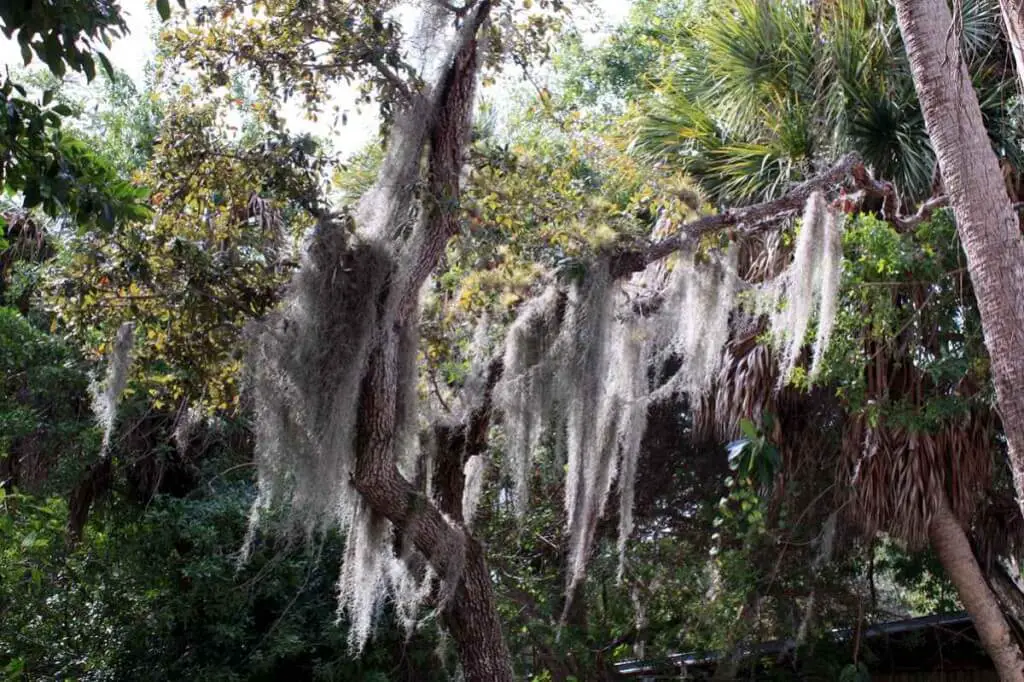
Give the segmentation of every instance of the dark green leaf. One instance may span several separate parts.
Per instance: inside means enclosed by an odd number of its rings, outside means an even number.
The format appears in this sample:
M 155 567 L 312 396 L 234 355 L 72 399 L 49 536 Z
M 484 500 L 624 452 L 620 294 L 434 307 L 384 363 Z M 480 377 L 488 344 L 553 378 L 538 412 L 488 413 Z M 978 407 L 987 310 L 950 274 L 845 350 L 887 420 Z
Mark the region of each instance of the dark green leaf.
M 110 79 L 113 80 L 115 79 L 115 73 L 112 65 L 106 55 L 102 53 L 97 52 L 96 55 L 99 59 L 102 67 Z
M 88 81 L 92 81 L 95 77 L 96 71 L 95 63 L 91 55 L 84 53 L 80 56 L 80 63 Z
M 24 198 L 23 204 L 25 208 L 32 208 L 40 204 L 42 199 L 40 189 L 38 182 L 33 179 L 26 184 L 23 192 Z
M 156 4 L 157 10 L 160 16 L 163 21 L 167 21 L 170 17 L 170 7 L 169 0 L 157 0 Z

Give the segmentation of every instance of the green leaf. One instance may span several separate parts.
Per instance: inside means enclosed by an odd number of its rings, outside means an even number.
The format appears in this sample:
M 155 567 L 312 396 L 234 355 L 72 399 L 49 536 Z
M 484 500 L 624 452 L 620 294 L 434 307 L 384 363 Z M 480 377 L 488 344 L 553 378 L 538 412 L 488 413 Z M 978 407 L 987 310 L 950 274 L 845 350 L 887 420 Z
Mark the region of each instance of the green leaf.
M 43 106 L 47 106 L 52 102 L 55 92 L 54 90 L 50 89 L 44 91 L 42 98 L 42 102 Z
M 170 17 L 170 7 L 169 0 L 157 0 L 156 4 L 157 10 L 160 16 L 163 21 L 167 21 Z
M 728 464 L 730 469 L 734 471 L 738 470 L 741 466 L 744 454 L 752 442 L 747 439 L 738 439 L 727 444 L 728 456 Z
M 742 418 L 739 423 L 741 432 L 750 440 L 756 440 L 759 435 L 756 425 L 751 420 L 746 418 Z
M 97 52 L 96 55 L 99 59 L 102 67 L 110 79 L 113 80 L 115 79 L 115 73 L 113 67 L 111 63 L 105 54 Z
M 53 74 L 58 77 L 63 77 L 65 70 L 64 55 L 59 41 L 55 32 L 51 32 L 44 38 L 43 45 L 43 57 L 48 67 Z
M 96 72 L 95 63 L 91 55 L 83 53 L 80 60 L 82 68 L 86 74 L 87 81 L 91 82 L 95 78 Z

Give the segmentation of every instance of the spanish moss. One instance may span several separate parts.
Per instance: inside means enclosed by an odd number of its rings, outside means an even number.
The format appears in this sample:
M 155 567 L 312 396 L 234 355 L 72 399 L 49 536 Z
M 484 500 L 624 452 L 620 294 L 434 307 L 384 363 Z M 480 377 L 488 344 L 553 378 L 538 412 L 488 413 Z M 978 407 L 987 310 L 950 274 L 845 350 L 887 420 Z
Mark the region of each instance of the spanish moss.
M 102 384 L 97 382 L 89 386 L 92 397 L 92 409 L 102 430 L 101 457 L 105 457 L 108 453 L 116 421 L 117 407 L 127 382 L 132 359 L 132 350 L 134 342 L 134 324 L 126 321 L 118 328 L 110 355 L 105 378 Z

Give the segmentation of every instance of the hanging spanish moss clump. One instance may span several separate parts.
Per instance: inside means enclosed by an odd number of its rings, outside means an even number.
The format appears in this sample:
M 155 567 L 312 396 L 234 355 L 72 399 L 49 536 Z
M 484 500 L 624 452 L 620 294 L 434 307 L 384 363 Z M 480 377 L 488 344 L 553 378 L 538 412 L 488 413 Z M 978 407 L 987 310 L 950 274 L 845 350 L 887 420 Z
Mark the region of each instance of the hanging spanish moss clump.
M 102 384 L 96 381 L 89 386 L 92 399 L 92 408 L 99 424 L 103 430 L 100 457 L 104 457 L 108 454 L 116 420 L 117 407 L 127 382 L 132 359 L 131 353 L 134 342 L 134 322 L 125 322 L 119 328 L 114 340 L 105 378 Z
M 348 479 L 355 466 L 355 436 L 360 390 L 372 336 L 377 324 L 377 302 L 384 290 L 393 267 L 389 253 L 372 241 L 351 241 L 345 226 L 327 222 L 318 226 L 304 254 L 300 268 L 290 285 L 280 310 L 252 329 L 255 336 L 247 363 L 249 395 L 255 412 L 256 458 L 260 487 L 253 511 L 254 526 L 263 510 L 278 504 L 287 510 L 289 522 L 309 534 L 334 525 L 347 527 L 353 514 L 356 494 Z
M 598 520 L 603 515 L 605 503 L 617 472 L 620 450 L 620 424 L 634 383 L 627 360 L 623 361 L 616 353 L 625 349 L 625 335 L 629 333 L 615 317 L 615 304 L 619 288 L 611 278 L 606 264 L 600 263 L 592 267 L 582 282 L 577 283 L 570 289 L 565 322 L 559 342 L 562 347 L 561 376 L 557 379 L 565 391 L 567 455 L 567 473 L 565 485 L 565 505 L 569 538 L 568 590 L 571 594 L 583 575 Z
M 199 410 L 186 404 L 182 406 L 177 415 L 172 433 L 173 439 L 180 457 L 185 458 L 188 450 L 189 444 L 198 427 L 202 424 L 203 416 Z
M 339 607 L 350 620 L 349 642 L 354 650 L 361 649 L 370 633 L 373 619 L 389 588 L 388 569 L 394 553 L 392 524 L 370 511 L 349 481 L 356 464 L 355 444 L 361 387 L 378 321 L 378 305 L 386 293 L 395 262 L 383 246 L 353 237 L 345 225 L 325 221 L 313 232 L 279 311 L 249 330 L 252 338 L 247 365 L 248 394 L 255 412 L 256 460 L 259 484 L 243 556 L 247 554 L 264 513 L 272 507 L 285 511 L 285 527 L 297 529 L 309 536 L 335 526 L 345 531 L 346 548 L 338 589 Z M 406 432 L 414 427 L 415 393 L 402 393 L 397 408 L 396 460 L 406 459 L 402 450 L 411 447 Z M 409 324 L 411 340 L 403 338 L 400 344 L 399 386 L 416 386 L 415 327 Z
M 655 320 L 661 345 L 662 362 L 674 357 L 679 366 L 675 374 L 658 389 L 658 399 L 674 393 L 690 393 L 696 398 L 707 389 L 713 377 L 717 375 L 730 331 L 729 321 L 740 282 L 736 269 L 737 249 L 732 246 L 724 256 L 710 258 L 708 263 L 698 263 L 694 254 L 681 256 L 668 279 L 664 295 L 664 308 Z
M 605 262 L 594 264 L 584 278 L 562 291 L 550 287 L 542 296 L 526 304 L 507 335 L 503 377 L 496 390 L 497 406 L 503 413 L 508 457 L 514 481 L 517 509 L 524 510 L 527 498 L 531 460 L 545 436 L 564 433 L 566 457 L 565 503 L 569 541 L 568 590 L 570 594 L 583 576 L 598 521 L 603 514 L 612 483 L 618 480 L 620 577 L 624 567 L 625 545 L 633 529 L 633 505 L 637 463 L 650 402 L 685 393 L 698 405 L 719 375 L 732 332 L 731 322 L 738 292 L 743 285 L 737 271 L 738 249 L 734 246 L 724 253 L 682 254 L 670 272 L 647 277 L 645 272 L 636 283 L 656 287 L 658 305 L 645 315 L 610 276 Z M 760 302 L 769 316 L 783 377 L 796 366 L 813 315 L 819 318 L 813 350 L 812 376 L 818 373 L 833 328 L 841 270 L 841 232 L 821 193 L 814 193 L 807 202 L 792 263 L 767 289 Z M 677 368 L 653 387 L 651 381 L 665 365 Z
M 825 244 L 821 270 L 821 289 L 817 333 L 812 352 L 813 361 L 809 377 L 814 380 L 820 373 L 836 319 L 839 291 L 842 275 L 842 224 L 845 214 L 838 214 L 828 211 L 826 218 L 824 239 Z
M 506 454 L 515 485 L 513 499 L 517 513 L 522 515 L 527 507 L 529 496 L 528 473 L 532 456 L 539 446 L 546 429 L 558 421 L 552 417 L 555 410 L 556 385 L 553 379 L 557 366 L 553 351 L 560 332 L 560 310 L 562 294 L 557 287 L 551 286 L 540 296 L 526 303 L 507 333 L 504 350 L 502 379 L 495 389 L 495 403 L 503 414 L 507 445 Z
M 489 464 L 488 459 L 482 455 L 472 455 L 466 462 L 464 466 L 464 475 L 465 481 L 461 505 L 464 524 L 471 529 L 473 522 L 486 481 L 486 476 Z
M 624 573 L 626 544 L 633 531 L 633 511 L 635 499 L 635 487 L 642 440 L 646 429 L 650 390 L 648 374 L 652 346 L 650 336 L 642 331 L 633 330 L 620 322 L 617 332 L 621 381 L 619 388 L 624 394 L 616 439 L 620 452 L 621 461 L 618 479 L 619 501 L 619 521 L 617 547 L 619 558 L 617 578 L 621 582 Z
M 684 393 L 697 405 L 718 377 L 732 332 L 731 321 L 738 292 L 743 285 L 737 271 L 738 249 L 734 246 L 724 253 L 682 254 L 669 273 L 656 277 L 642 277 L 644 286 L 659 281 L 656 310 L 645 315 L 624 295 L 622 287 L 609 276 L 606 264 L 599 262 L 565 293 L 552 288 L 525 306 L 507 336 L 503 377 L 496 393 L 497 405 L 503 413 L 508 456 L 515 484 L 515 500 L 520 511 L 526 507 L 531 459 L 546 435 L 565 434 L 566 465 L 565 502 L 569 540 L 568 588 L 570 593 L 583 576 L 598 520 L 603 514 L 612 483 L 618 481 L 620 576 L 624 567 L 625 546 L 633 528 L 633 502 L 637 463 L 649 402 Z M 796 364 L 813 315 L 818 314 L 818 328 L 813 350 L 812 374 L 818 373 L 833 327 L 841 268 L 841 233 L 820 192 L 809 197 L 791 265 L 768 288 L 767 307 L 784 377 Z M 650 380 L 666 365 L 677 368 L 653 387 Z
M 650 388 L 647 376 L 652 336 L 632 310 L 619 284 L 612 279 L 606 263 L 599 263 L 565 292 L 552 288 L 525 306 L 510 330 L 506 344 L 504 374 L 494 393 L 504 417 L 508 458 L 515 483 L 517 506 L 527 500 L 529 466 L 544 434 L 553 434 L 557 447 L 564 447 L 566 460 L 565 508 L 570 539 L 568 586 L 570 592 L 582 578 L 595 531 L 621 463 L 628 475 L 618 476 L 623 513 L 622 529 L 627 536 L 632 527 L 633 480 L 646 421 L 647 403 Z
M 772 334 L 779 351 L 780 382 L 785 382 L 797 364 L 812 317 L 818 313 L 818 332 L 813 348 L 811 375 L 817 376 L 834 323 L 841 270 L 842 249 L 840 227 L 829 209 L 821 192 L 814 192 L 808 199 L 798 234 L 792 263 L 770 286 L 767 298 Z
M 393 556 L 392 525 L 381 516 L 374 514 L 360 498 L 356 496 L 354 513 L 347 527 L 345 551 L 338 583 L 338 615 L 348 615 L 348 643 L 351 651 L 360 651 L 371 634 L 374 618 L 387 588 L 388 569 Z
M 527 498 L 530 462 L 545 435 L 551 435 L 557 445 L 563 432 L 566 458 L 565 504 L 569 542 L 568 592 L 582 579 L 598 522 L 603 515 L 612 484 L 618 483 L 620 575 L 624 566 L 625 544 L 633 529 L 634 484 L 650 401 L 681 393 L 704 392 L 718 369 L 730 329 L 730 314 L 739 285 L 733 250 L 722 256 L 711 255 L 703 263 L 690 256 L 681 258 L 659 292 L 661 304 L 656 312 L 646 314 L 625 294 L 621 284 L 613 280 L 605 262 L 595 263 L 583 278 L 563 291 L 552 288 L 523 307 L 506 340 L 504 374 L 496 390 L 497 405 L 503 414 L 508 457 L 515 485 L 518 509 Z M 657 390 L 652 390 L 652 369 L 673 358 L 679 367 Z
M 387 579 L 390 593 L 394 596 L 392 601 L 397 619 L 408 637 L 412 635 L 420 623 L 419 614 L 420 608 L 429 596 L 437 583 L 436 576 L 429 564 L 425 563 L 420 571 L 411 570 L 407 558 L 391 556 L 387 571 Z

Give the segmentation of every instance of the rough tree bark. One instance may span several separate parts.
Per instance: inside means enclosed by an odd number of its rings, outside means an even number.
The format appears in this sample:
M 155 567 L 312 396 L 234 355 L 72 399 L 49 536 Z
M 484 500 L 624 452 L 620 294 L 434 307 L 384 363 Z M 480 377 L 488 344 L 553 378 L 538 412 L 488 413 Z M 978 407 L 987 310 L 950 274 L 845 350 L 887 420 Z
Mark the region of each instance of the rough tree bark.
M 1009 446 L 1010 461 L 1019 505 L 1024 504 L 1024 280 L 1024 250 L 1017 218 L 983 123 L 980 107 L 955 36 L 951 32 L 952 18 L 945 0 L 896 0 L 897 16 L 924 116 L 967 259 L 969 272 L 978 302 L 986 345 L 990 354 L 1000 414 Z M 1010 635 L 1009 627 L 980 571 L 961 528 L 946 505 L 937 510 L 930 532 L 932 541 L 977 626 L 983 642 L 1004 680 L 1024 680 L 1024 659 Z
M 997 159 L 984 128 L 980 107 L 955 36 L 951 32 L 952 18 L 945 0 L 896 0 L 897 14 L 924 117 L 967 258 L 968 269 L 979 306 L 985 342 L 989 353 L 996 387 L 998 408 L 1009 447 L 1009 454 L 1018 503 L 1024 513 L 1024 249 L 1017 217 L 1007 192 Z
M 400 389 L 398 371 L 401 340 L 415 324 L 419 291 L 429 274 L 436 268 L 446 243 L 456 231 L 460 188 L 459 176 L 468 139 L 478 61 L 476 35 L 489 13 L 491 0 L 483 0 L 466 12 L 463 39 L 434 94 L 434 103 L 423 125 L 428 126 L 427 186 L 429 191 L 424 216 L 405 246 L 401 261 L 385 297 L 377 302 L 382 323 L 377 332 L 360 392 L 356 469 L 352 477 L 353 483 L 370 509 L 392 521 L 398 535 L 416 547 L 448 583 L 452 594 L 443 604 L 444 618 L 457 649 L 466 681 L 475 682 L 513 682 L 511 660 L 497 613 L 491 580 L 481 546 L 459 522 L 450 520 L 399 472 L 395 459 L 395 438 Z
M 975 557 L 966 533 L 949 507 L 947 500 L 943 499 L 939 507 L 935 511 L 929 530 L 930 540 L 944 568 L 956 587 L 963 603 L 973 620 L 984 647 L 991 657 L 1002 680 L 1007 681 L 1024 681 L 1024 660 L 1013 638 L 1008 624 L 993 593 L 989 588 L 982 570 Z

